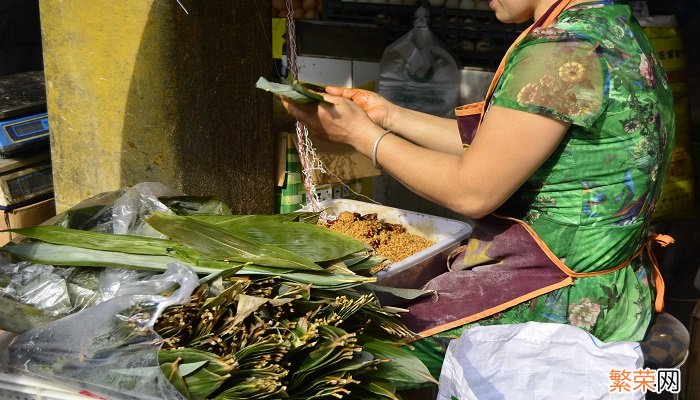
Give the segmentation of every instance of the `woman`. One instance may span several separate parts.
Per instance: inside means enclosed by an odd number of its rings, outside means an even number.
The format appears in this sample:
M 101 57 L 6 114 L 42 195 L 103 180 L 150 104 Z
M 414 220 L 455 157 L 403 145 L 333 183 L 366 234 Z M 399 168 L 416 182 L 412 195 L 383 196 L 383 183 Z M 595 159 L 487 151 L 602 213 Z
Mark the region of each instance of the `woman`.
M 351 144 L 414 192 L 477 221 L 473 238 L 452 261 L 451 270 L 427 284 L 440 294 L 410 307 L 409 325 L 424 338 L 412 343 L 436 375 L 449 340 L 458 337 L 468 323 L 490 324 L 535 321 L 573 324 L 606 341 L 641 341 L 653 316 L 655 291 L 663 288 L 652 280 L 653 261 L 642 250 L 648 242 L 648 224 L 667 171 L 674 140 L 673 102 L 668 82 L 647 38 L 631 13 L 630 7 L 620 1 L 491 0 L 490 5 L 500 21 L 510 23 L 535 22 L 508 52 L 487 99 L 487 110 L 474 125 L 467 119 L 477 108 L 469 106 L 457 108 L 457 122 L 403 109 L 368 91 L 329 87 L 324 97 L 331 104 L 303 105 L 283 102 L 290 115 L 305 123 L 311 133 L 341 143 Z M 662 296 L 659 292 L 655 304 L 661 309 Z

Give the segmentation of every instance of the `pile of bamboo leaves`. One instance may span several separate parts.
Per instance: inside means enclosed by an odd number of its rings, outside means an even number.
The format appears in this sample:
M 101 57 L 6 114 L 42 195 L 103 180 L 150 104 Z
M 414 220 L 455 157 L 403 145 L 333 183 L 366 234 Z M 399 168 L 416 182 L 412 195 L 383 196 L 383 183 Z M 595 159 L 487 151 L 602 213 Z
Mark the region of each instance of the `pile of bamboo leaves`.
M 188 304 L 167 309 L 154 327 L 164 340 L 164 345 L 159 354 L 162 370 L 173 385 L 189 399 L 311 399 L 334 398 L 363 399 L 396 399 L 396 384 L 414 385 L 433 381 L 424 365 L 400 346 L 400 339 L 412 335 L 397 320 L 393 313 L 379 307 L 373 295 L 346 290 L 331 293 L 313 290 L 312 286 L 272 277 L 257 279 L 234 276 L 225 280 L 225 289 L 216 296 L 207 295 L 207 287 L 201 286 Z
M 316 213 L 297 213 L 270 215 L 173 215 L 156 213 L 146 218 L 146 222 L 166 238 L 104 233 L 53 226 L 42 226 L 12 230 L 28 240 L 7 245 L 2 249 L 13 256 L 33 263 L 57 266 L 122 268 L 163 271 L 173 262 L 187 263 L 201 278 L 201 285 L 187 304 L 166 309 L 154 328 L 164 340 L 159 355 L 161 368 L 172 384 L 188 399 L 319 399 L 324 398 L 397 399 L 395 384 L 413 386 L 434 381 L 423 364 L 399 345 L 412 335 L 400 322 L 397 309 L 381 306 L 369 288 L 374 279 L 364 273 L 383 260 L 362 242 L 315 224 Z
M 192 266 L 197 274 L 215 274 L 235 268 L 242 274 L 259 276 L 276 275 L 300 282 L 314 284 L 316 288 L 333 289 L 347 288 L 376 280 L 355 272 L 368 270 L 383 260 L 375 256 L 367 245 L 349 237 L 310 223 L 297 221 L 310 214 L 289 213 L 273 215 L 208 215 L 188 216 L 155 214 L 147 218 L 148 224 L 170 238 L 166 239 L 131 235 L 119 235 L 51 226 L 42 226 L 11 230 L 32 240 L 6 245 L 2 250 L 21 259 L 40 264 L 71 266 L 116 267 L 160 271 L 165 271 L 171 262 L 184 262 Z

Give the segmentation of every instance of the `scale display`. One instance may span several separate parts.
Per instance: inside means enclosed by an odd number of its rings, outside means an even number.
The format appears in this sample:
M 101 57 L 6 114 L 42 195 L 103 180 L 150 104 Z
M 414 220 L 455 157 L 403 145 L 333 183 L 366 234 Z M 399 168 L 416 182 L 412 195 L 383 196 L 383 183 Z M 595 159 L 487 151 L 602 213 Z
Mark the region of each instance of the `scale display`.
M 0 120 L 0 156 L 6 156 L 27 149 L 48 144 L 49 129 L 48 124 L 48 117 L 46 112 L 39 114 L 28 116 L 14 118 L 6 120 Z

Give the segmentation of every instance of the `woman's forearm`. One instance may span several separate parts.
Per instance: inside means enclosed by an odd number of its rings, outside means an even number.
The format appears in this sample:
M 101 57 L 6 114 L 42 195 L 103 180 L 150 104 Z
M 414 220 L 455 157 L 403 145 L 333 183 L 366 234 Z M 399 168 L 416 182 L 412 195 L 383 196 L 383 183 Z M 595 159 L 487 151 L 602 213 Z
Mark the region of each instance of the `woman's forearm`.
M 463 149 L 456 120 L 432 115 L 394 105 L 392 105 L 388 113 L 385 129 L 388 129 L 407 140 L 422 147 L 446 153 L 457 154 L 461 154 Z

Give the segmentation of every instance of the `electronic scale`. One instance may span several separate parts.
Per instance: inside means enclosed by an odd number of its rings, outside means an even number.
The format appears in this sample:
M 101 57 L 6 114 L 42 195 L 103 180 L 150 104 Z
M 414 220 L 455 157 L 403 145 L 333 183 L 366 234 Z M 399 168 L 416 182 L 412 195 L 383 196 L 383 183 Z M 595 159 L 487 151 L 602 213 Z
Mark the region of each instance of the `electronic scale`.
M 53 189 L 49 142 L 49 132 L 44 77 L 43 71 L 32 71 L 0 77 L 0 211 L 7 211 L 53 196 Z
M 48 116 L 46 110 L 46 100 L 44 76 L 43 71 L 32 71 L 0 77 L 0 158 L 6 158 L 26 150 L 49 146 L 49 137 Z

